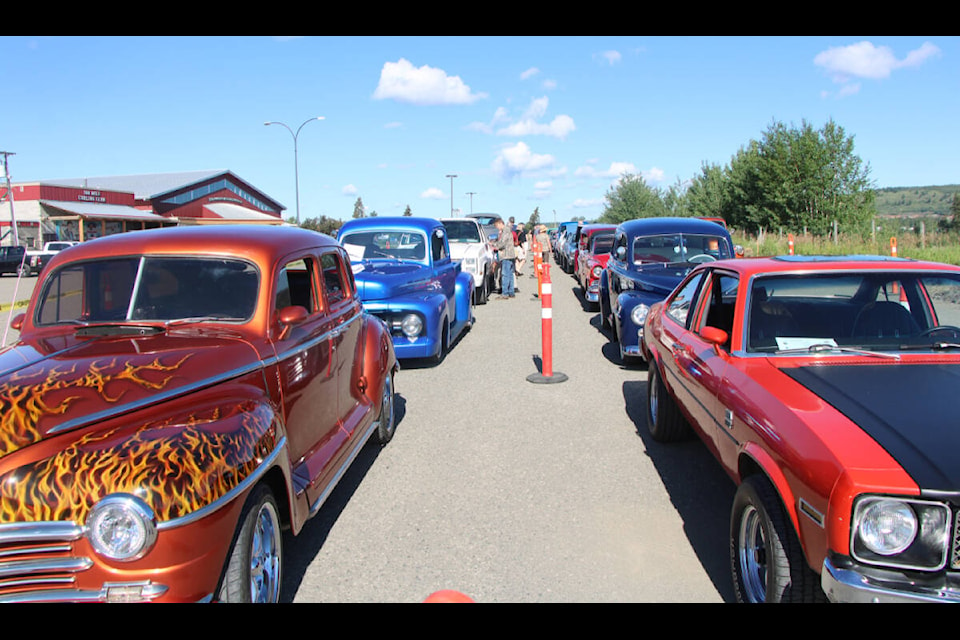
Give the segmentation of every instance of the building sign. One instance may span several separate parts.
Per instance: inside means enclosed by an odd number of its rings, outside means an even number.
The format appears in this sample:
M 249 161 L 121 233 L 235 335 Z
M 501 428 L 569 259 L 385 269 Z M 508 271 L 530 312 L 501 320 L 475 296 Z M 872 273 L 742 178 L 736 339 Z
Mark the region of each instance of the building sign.
M 79 201 L 101 203 L 106 203 L 106 197 L 101 192 L 96 190 L 82 190 L 77 197 L 78 202 Z

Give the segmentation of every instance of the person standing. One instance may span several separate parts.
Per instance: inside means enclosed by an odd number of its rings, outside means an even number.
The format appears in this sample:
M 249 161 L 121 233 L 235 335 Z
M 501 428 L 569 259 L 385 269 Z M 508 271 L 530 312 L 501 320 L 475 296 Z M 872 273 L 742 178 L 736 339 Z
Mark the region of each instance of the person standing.
M 506 227 L 505 223 L 502 219 L 498 219 L 495 223 L 498 233 L 497 239 L 495 243 L 495 247 L 498 251 L 501 267 L 501 293 L 500 298 L 511 298 L 515 297 L 515 292 L 514 263 L 516 256 L 514 241 L 514 237 L 512 231 Z
M 528 236 L 524 224 L 517 224 L 517 243 L 516 272 L 516 276 L 522 276 L 524 267 L 528 253 Z
M 551 249 L 550 239 L 545 225 L 540 225 L 537 230 L 536 241 L 542 254 L 542 264 L 549 264 L 549 257 Z

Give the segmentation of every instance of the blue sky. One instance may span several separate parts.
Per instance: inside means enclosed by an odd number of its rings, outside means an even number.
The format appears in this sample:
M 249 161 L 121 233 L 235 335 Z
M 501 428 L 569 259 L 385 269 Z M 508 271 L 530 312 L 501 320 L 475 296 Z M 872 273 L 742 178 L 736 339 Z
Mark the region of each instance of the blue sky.
M 348 219 L 359 196 L 368 212 L 399 216 L 408 205 L 415 215 L 447 217 L 452 204 L 460 213 L 495 212 L 526 221 L 537 206 L 545 222 L 600 215 L 606 194 L 622 173 L 641 174 L 650 185 L 666 188 L 696 176 L 704 163 L 726 164 L 742 145 L 759 138 L 773 121 L 797 125 L 805 120 L 818 129 L 831 118 L 855 139 L 855 152 L 869 165 L 876 187 L 960 184 L 960 65 L 960 36 L 843 36 L 777 37 L 623 36 L 225 37 L 0 36 L 0 58 L 4 63 L 3 99 L 0 103 L 0 150 L 11 152 L 10 169 L 13 182 L 227 168 L 287 207 L 288 217 L 296 210 L 292 135 L 280 126 L 263 126 L 266 121 L 281 121 L 295 130 L 310 117 L 324 117 L 303 127 L 298 138 L 300 215 Z

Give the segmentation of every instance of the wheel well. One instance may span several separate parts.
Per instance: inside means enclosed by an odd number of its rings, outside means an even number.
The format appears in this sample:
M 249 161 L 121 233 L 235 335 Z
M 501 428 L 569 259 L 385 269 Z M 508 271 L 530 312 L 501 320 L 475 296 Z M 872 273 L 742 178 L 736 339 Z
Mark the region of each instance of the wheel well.
M 261 478 L 260 483 L 267 485 L 274 497 L 277 503 L 281 525 L 286 529 L 292 527 L 292 520 L 290 508 L 290 499 L 282 470 L 278 466 L 274 466 Z

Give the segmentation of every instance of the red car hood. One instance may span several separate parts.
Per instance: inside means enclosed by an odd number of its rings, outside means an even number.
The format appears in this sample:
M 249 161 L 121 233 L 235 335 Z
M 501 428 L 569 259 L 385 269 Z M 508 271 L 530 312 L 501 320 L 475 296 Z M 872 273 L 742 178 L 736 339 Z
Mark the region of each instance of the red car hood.
M 215 383 L 226 376 L 259 365 L 259 357 L 248 343 L 232 337 L 179 337 L 162 334 L 157 336 L 130 338 L 81 338 L 63 335 L 28 343 L 22 342 L 0 353 L 0 458 L 57 433 L 105 420 L 117 414 L 141 408 Z

